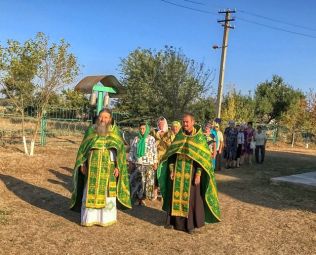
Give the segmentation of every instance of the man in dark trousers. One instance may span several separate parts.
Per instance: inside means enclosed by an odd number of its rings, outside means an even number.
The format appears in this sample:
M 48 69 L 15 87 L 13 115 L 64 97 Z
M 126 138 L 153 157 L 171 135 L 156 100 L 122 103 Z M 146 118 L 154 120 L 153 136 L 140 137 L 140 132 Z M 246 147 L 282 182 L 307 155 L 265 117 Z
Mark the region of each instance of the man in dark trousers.
M 168 213 L 167 222 L 167 227 L 188 232 L 193 233 L 195 228 L 201 228 L 205 223 L 220 222 L 220 212 L 213 167 L 210 158 L 210 151 L 205 137 L 200 127 L 195 124 L 194 116 L 190 113 L 184 113 L 182 120 L 182 128 L 162 159 L 158 171 L 159 184 L 163 198 L 163 209 Z

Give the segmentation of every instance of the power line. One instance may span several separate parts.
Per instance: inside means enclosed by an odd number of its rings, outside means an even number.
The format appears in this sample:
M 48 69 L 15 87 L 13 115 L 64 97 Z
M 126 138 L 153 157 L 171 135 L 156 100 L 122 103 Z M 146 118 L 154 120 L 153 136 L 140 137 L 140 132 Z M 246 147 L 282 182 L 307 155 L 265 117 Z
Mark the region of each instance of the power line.
M 302 33 L 290 30 L 277 27 L 270 25 L 265 24 L 251 20 L 246 19 L 238 17 L 239 20 L 255 25 L 265 27 L 274 30 L 276 30 L 284 32 L 306 37 L 316 39 L 316 36 L 304 33 Z M 182 8 L 187 9 L 192 11 L 196 11 L 201 13 L 215 15 L 217 16 L 217 14 L 210 12 L 205 10 L 199 9 L 194 8 L 179 4 L 165 0 L 160 0 L 163 2 L 172 5 Z M 268 18 L 267 16 L 266 18 Z M 297 26 L 299 26 L 298 24 Z
M 243 10 L 238 9 L 238 12 L 244 13 L 244 14 L 256 17 L 267 20 L 272 21 L 274 22 L 283 24 L 295 27 L 305 29 L 305 30 L 316 31 L 316 28 L 313 28 L 296 24 L 292 23 L 277 19 L 273 18 L 258 14 L 250 12 Z
M 204 10 L 194 8 L 179 4 L 165 0 L 161 0 L 162 2 L 172 5 L 186 9 L 188 9 L 192 11 L 196 11 L 201 13 L 214 15 L 218 16 L 216 15 L 218 14 L 214 13 Z
M 281 23 L 282 24 L 299 28 L 312 31 L 316 31 L 316 28 L 309 27 L 297 24 L 296 24 L 278 19 L 270 17 L 252 12 L 247 11 L 242 9 L 236 9 L 239 10 L 237 11 L 246 15 L 257 17 L 263 19 L 277 23 Z M 187 0 L 183 0 L 183 1 L 192 3 L 206 6 L 206 4 L 204 3 Z M 212 5 L 217 7 L 220 8 L 219 5 L 212 3 Z
M 205 3 L 199 2 L 188 0 L 184 0 L 182 1 L 189 2 L 195 4 L 201 5 L 205 5 Z
M 316 39 L 316 36 L 311 35 L 294 31 L 289 30 L 278 27 L 271 26 L 266 24 L 264 24 L 254 21 L 238 17 L 238 20 L 252 24 L 253 24 L 264 27 L 269 28 L 271 29 L 280 31 L 289 33 L 306 37 Z

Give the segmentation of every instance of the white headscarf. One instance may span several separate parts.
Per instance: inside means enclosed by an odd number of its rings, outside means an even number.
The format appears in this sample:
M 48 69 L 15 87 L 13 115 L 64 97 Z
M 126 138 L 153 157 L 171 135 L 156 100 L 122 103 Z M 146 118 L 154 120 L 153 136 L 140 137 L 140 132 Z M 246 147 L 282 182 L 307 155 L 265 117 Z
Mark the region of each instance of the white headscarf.
M 167 132 L 168 130 L 168 125 L 167 121 L 164 117 L 160 116 L 162 117 L 159 117 L 157 123 L 157 127 L 158 131 L 160 131 Z M 159 127 L 159 122 L 162 121 L 163 123 L 163 127 L 161 130 Z

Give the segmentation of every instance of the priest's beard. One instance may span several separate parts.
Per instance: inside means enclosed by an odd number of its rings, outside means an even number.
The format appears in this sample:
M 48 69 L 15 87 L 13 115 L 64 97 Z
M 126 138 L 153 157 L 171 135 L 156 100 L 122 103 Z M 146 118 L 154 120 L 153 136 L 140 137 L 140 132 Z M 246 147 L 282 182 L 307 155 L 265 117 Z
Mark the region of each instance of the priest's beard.
M 106 136 L 108 134 L 110 127 L 110 123 L 108 123 L 100 122 L 98 119 L 96 122 L 96 133 L 101 136 Z

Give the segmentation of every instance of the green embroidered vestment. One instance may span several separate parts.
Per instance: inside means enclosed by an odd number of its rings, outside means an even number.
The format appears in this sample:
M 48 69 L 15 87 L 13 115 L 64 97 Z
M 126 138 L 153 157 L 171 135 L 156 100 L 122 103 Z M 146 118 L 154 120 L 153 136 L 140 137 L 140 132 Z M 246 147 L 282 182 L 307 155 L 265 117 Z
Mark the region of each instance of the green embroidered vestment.
M 201 168 L 201 192 L 204 202 L 205 219 L 206 223 L 211 223 L 220 221 L 220 212 L 216 182 L 212 165 L 210 151 L 206 139 L 199 126 L 194 126 L 197 131 L 194 135 L 187 136 L 181 129 L 173 142 L 162 159 L 158 171 L 158 177 L 160 189 L 163 197 L 163 210 L 164 210 L 174 216 L 188 217 L 190 196 L 190 190 L 192 179 L 192 174 L 193 164 L 198 164 Z M 170 178 L 170 159 L 176 155 L 176 161 L 174 167 L 174 181 L 172 182 Z
M 96 134 L 94 127 L 90 127 L 87 131 L 79 148 L 73 174 L 73 189 L 70 207 L 75 210 L 79 210 L 81 206 L 81 202 L 83 194 L 83 189 L 86 182 L 87 187 L 86 206 L 88 208 L 104 208 L 105 204 L 106 196 L 116 196 L 118 200 L 124 207 L 131 208 L 129 180 L 126 162 L 126 154 L 124 144 L 117 126 L 113 126 L 106 136 L 100 136 Z M 115 149 L 116 152 L 117 166 L 116 166 L 119 170 L 119 176 L 117 181 L 113 174 L 115 166 L 113 161 L 110 158 L 110 149 Z M 88 163 L 88 167 L 87 176 L 83 176 L 79 167 L 87 161 Z

